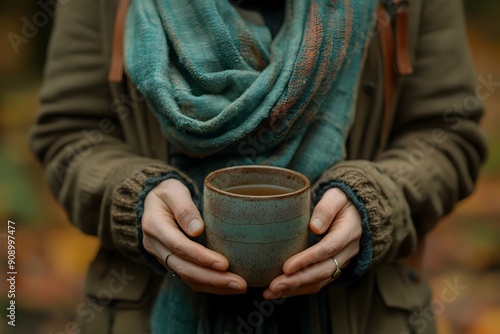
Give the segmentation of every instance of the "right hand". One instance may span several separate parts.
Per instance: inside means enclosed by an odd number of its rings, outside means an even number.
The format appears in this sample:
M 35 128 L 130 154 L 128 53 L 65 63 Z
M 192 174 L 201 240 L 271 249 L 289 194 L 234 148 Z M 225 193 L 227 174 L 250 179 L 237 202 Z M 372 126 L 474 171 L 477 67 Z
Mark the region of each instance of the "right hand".
M 169 179 L 162 182 L 149 192 L 144 201 L 144 211 L 142 219 L 143 241 L 144 248 L 164 264 L 168 254 L 173 253 L 168 259 L 168 267 L 172 270 L 195 291 L 224 295 L 246 293 L 247 283 L 243 278 L 235 274 L 228 272 L 229 262 L 224 256 L 209 249 L 189 239 L 184 233 L 192 237 L 200 236 L 204 229 L 203 221 L 199 212 L 192 200 L 189 189 L 181 182 L 175 179 Z

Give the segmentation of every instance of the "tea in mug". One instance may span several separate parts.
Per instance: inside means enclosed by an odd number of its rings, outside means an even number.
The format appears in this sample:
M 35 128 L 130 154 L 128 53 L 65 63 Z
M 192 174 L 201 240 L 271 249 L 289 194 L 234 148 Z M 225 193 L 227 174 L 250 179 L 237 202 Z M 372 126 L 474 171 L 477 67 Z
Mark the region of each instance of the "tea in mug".
M 256 184 L 254 185 L 247 185 L 235 186 L 224 189 L 226 191 L 235 194 L 247 196 L 272 196 L 281 195 L 293 192 L 295 190 L 288 188 L 284 187 L 275 185 L 263 184 Z

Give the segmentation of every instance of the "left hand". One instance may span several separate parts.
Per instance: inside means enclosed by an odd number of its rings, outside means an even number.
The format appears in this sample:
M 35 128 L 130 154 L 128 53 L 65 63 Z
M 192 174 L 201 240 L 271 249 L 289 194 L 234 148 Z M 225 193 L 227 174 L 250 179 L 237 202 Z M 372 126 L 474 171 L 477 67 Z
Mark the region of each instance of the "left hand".
M 336 269 L 336 265 L 332 258 L 333 256 L 337 261 L 340 269 L 345 268 L 353 257 L 358 254 L 361 235 L 362 235 L 361 218 L 356 208 L 348 199 L 342 190 L 333 187 L 325 193 L 314 209 L 310 222 L 310 229 L 317 234 L 322 234 L 326 231 L 329 231 L 320 242 L 288 259 L 283 266 L 284 274 L 275 278 L 264 292 L 264 299 L 274 299 L 306 294 L 312 294 L 317 292 L 332 281 L 331 277 Z

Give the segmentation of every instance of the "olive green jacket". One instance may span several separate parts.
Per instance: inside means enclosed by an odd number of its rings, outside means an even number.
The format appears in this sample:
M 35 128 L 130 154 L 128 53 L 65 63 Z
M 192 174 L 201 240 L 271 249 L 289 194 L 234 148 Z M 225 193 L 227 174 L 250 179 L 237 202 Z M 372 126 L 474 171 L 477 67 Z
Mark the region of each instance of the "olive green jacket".
M 391 116 L 389 138 L 382 150 L 379 142 L 384 110 L 384 79 L 379 37 L 375 36 L 370 45 L 361 81 L 355 120 L 349 134 L 346 160 L 325 172 L 318 184 L 341 178 L 360 192 L 368 209 L 374 244 L 373 267 L 357 282 L 351 286 L 327 287 L 333 306 L 331 320 L 335 333 L 368 333 L 433 332 L 434 324 L 428 306 L 431 295 L 426 284 L 419 279 L 418 270 L 424 237 L 457 202 L 471 193 L 486 151 L 485 139 L 477 124 L 482 114 L 482 106 L 476 95 L 474 73 L 466 41 L 462 5 L 459 1 L 437 0 L 414 0 L 411 5 L 409 44 L 414 74 L 397 78 Z M 106 80 L 110 64 L 114 23 L 118 0 L 73 0 L 59 6 L 49 50 L 38 116 L 30 134 L 30 147 L 43 164 L 47 181 L 56 198 L 65 209 L 72 223 L 85 233 L 100 238 L 101 248 L 89 271 L 86 288 L 87 299 L 76 310 L 81 333 L 148 333 L 149 313 L 161 277 L 146 265 L 144 257 L 138 250 L 133 203 L 147 179 L 174 170 L 168 163 L 168 145 L 161 133 L 159 125 L 142 97 L 126 78 L 122 84 L 111 84 Z

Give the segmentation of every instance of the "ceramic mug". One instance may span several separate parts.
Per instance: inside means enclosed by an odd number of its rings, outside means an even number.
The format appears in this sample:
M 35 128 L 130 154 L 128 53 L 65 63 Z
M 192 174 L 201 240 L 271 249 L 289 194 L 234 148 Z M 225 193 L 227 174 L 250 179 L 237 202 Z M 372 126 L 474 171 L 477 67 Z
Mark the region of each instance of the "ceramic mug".
M 205 225 L 207 247 L 226 256 L 230 265 L 228 270 L 241 276 L 246 280 L 249 287 L 264 287 L 281 274 L 284 261 L 307 247 L 310 215 L 310 180 L 298 172 L 283 168 L 255 165 L 257 166 L 239 166 L 220 169 L 209 174 L 205 180 L 203 214 Z

